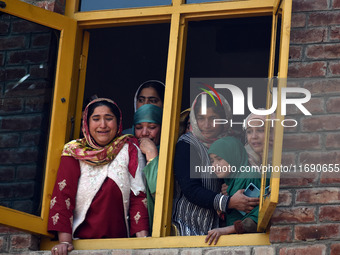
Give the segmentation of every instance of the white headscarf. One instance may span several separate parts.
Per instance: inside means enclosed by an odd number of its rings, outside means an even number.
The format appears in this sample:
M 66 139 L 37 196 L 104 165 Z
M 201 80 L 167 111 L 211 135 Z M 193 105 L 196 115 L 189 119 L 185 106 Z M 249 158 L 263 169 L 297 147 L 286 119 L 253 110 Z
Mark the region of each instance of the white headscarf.
M 150 80 L 143 82 L 138 88 L 135 94 L 134 101 L 134 110 L 136 113 L 137 107 L 137 95 L 139 94 L 141 87 L 147 83 L 157 83 L 164 86 L 165 88 L 165 84 L 160 81 L 156 80 Z

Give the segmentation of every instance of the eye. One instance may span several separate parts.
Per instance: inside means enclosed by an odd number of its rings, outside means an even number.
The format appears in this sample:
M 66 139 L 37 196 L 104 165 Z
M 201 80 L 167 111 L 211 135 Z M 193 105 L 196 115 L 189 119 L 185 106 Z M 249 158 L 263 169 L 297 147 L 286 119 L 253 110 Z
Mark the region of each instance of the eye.
M 144 97 L 139 97 L 138 100 L 139 103 L 144 103 L 145 99 Z
M 137 125 L 136 124 L 135 129 L 139 130 L 143 128 L 142 127 L 141 125 Z
M 154 99 L 150 99 L 150 103 L 152 104 L 156 104 L 160 101 L 156 98 Z
M 157 126 L 155 125 L 151 125 L 153 126 L 149 126 L 149 129 L 153 129 L 152 130 L 157 128 Z

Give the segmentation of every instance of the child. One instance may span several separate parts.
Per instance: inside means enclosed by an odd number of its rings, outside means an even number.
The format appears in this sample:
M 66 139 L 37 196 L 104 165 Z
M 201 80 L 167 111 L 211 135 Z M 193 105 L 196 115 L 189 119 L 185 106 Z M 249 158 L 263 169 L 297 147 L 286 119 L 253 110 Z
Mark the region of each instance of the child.
M 220 139 L 214 142 L 210 147 L 208 152 L 210 157 L 211 163 L 215 168 L 215 173 L 218 178 L 224 178 L 225 182 L 228 186 L 227 193 L 230 196 L 234 195 L 238 190 L 248 188 L 246 187 L 251 183 L 260 188 L 261 183 L 261 175 L 257 172 L 255 173 L 243 172 L 244 167 L 248 165 L 248 158 L 247 153 L 240 141 L 234 137 L 229 136 Z M 209 242 L 209 246 L 214 240 L 214 244 L 216 244 L 220 236 L 235 233 L 239 234 L 246 233 L 253 233 L 257 231 L 258 206 L 244 216 L 238 211 L 234 209 L 227 211 L 226 220 L 226 227 L 213 229 L 208 232 L 205 242 Z

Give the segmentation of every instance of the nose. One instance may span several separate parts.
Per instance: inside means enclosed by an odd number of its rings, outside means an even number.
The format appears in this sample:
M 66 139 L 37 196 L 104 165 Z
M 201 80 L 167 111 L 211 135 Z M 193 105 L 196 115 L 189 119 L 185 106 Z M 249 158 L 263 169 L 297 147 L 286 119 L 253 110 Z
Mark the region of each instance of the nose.
M 258 135 L 256 131 L 254 131 L 253 133 L 252 131 L 251 138 L 257 138 L 258 136 Z
M 211 121 L 208 119 L 204 119 L 204 126 L 205 128 L 209 128 L 212 127 L 212 121 Z
M 101 119 L 100 124 L 101 129 L 102 128 L 106 128 L 107 124 L 105 120 L 106 119 Z
M 142 129 L 142 137 L 148 137 L 149 135 L 148 129 L 146 127 Z

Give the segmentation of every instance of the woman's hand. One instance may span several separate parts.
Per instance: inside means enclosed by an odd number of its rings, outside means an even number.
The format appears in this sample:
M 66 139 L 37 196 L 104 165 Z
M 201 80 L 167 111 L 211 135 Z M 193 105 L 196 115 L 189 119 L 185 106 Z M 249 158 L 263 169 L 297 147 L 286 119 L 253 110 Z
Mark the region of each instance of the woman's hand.
M 227 185 L 224 183 L 223 182 L 221 189 L 221 193 L 224 195 L 229 195 L 227 193 L 228 185 Z
M 221 235 L 225 235 L 229 233 L 226 230 L 227 226 L 226 228 L 218 228 L 208 231 L 208 234 L 205 240 L 205 243 L 210 242 L 207 244 L 211 245 L 214 240 L 215 240 L 214 244 L 216 245 Z
M 60 243 L 54 246 L 53 247 L 51 250 L 52 255 L 66 255 L 71 251 L 75 248 L 74 247 L 72 244 L 72 236 L 70 233 L 62 232 L 58 232 L 58 238 Z
M 147 155 L 146 156 L 147 161 L 154 158 L 158 156 L 158 150 L 155 144 L 151 139 L 147 138 L 140 138 L 139 140 L 140 144 L 140 148 L 143 154 Z
M 148 235 L 148 231 L 147 230 L 143 230 L 141 231 L 136 233 L 136 237 L 147 237 Z
M 243 194 L 244 190 L 243 188 L 242 190 L 238 190 L 230 199 L 228 207 L 230 209 L 234 209 L 248 213 L 256 207 L 259 203 L 259 198 L 256 198 L 248 197 Z
M 67 255 L 68 253 L 69 252 L 73 250 L 74 248 L 72 244 L 70 243 L 64 242 L 62 242 L 54 246 L 53 247 L 51 251 L 51 254 L 54 255 Z

